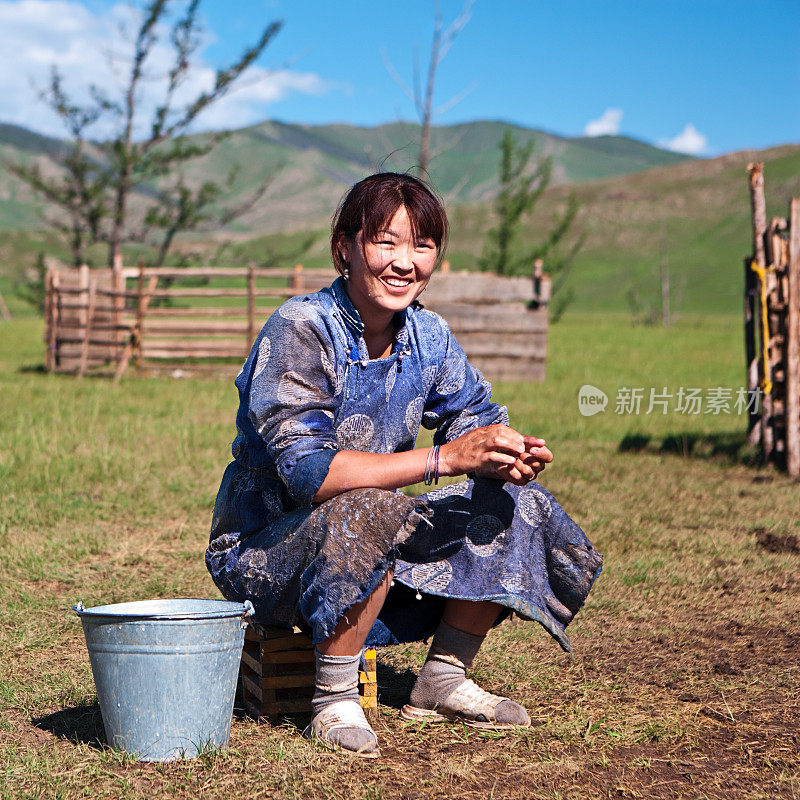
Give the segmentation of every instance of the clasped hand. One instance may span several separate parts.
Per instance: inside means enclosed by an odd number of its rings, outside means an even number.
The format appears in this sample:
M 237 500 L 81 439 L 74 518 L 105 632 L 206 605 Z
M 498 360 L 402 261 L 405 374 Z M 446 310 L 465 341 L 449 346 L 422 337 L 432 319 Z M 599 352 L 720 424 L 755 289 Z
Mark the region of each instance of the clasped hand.
M 534 479 L 553 459 L 553 454 L 547 447 L 544 439 L 524 435 L 505 425 L 496 424 L 475 429 L 442 446 L 440 450 L 440 473 L 455 476 L 473 472 L 482 477 L 502 480 L 518 485 L 524 485 Z

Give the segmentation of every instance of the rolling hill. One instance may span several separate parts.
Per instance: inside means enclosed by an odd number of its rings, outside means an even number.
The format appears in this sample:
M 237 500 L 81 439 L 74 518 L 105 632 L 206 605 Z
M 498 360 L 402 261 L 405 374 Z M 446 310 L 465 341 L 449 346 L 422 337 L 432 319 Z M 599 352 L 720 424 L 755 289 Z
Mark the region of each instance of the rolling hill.
M 660 302 L 660 268 L 664 262 L 670 271 L 672 300 L 676 310 L 689 314 L 740 313 L 742 307 L 743 259 L 752 249 L 747 166 L 750 161 L 764 161 L 768 216 L 787 216 L 789 199 L 800 196 L 800 145 L 788 145 L 761 151 L 743 151 L 715 158 L 659 167 L 644 172 L 583 183 L 573 187 L 581 204 L 575 228 L 587 236 L 566 284 L 575 292 L 574 310 L 617 311 L 627 309 L 626 294 L 634 291 L 643 310 Z M 483 233 L 492 223 L 485 206 L 467 206 L 454 209 L 451 258 L 454 265 L 465 267 L 475 262 L 475 253 L 480 251 Z M 552 224 L 553 215 L 567 203 L 568 187 L 555 187 L 547 192 L 524 228 L 523 239 L 533 244 Z
M 629 312 L 628 296 L 635 295 L 641 316 L 660 307 L 660 267 L 666 263 L 670 276 L 673 311 L 686 314 L 741 313 L 743 259 L 752 249 L 747 164 L 752 161 L 764 161 L 768 216 L 786 216 L 790 198 L 800 196 L 800 145 L 788 145 L 761 151 L 742 151 L 712 159 L 694 160 L 626 175 L 554 187 L 545 192 L 533 215 L 525 221 L 520 238 L 523 246 L 536 244 L 550 228 L 557 214 L 564 209 L 569 193 L 574 190 L 580 203 L 574 234 L 586 236 L 564 288 L 574 293 L 572 312 Z M 452 205 L 449 259 L 455 269 L 476 269 L 486 231 L 494 224 L 491 203 Z M 264 252 L 292 252 L 300 237 L 282 234 L 257 237 L 241 242 L 230 252 L 243 259 L 263 257 Z M 329 261 L 325 227 L 318 228 L 316 243 L 301 258 L 309 266 L 325 266 Z
M 535 136 L 538 152 L 553 156 L 556 179 L 522 229 L 522 244 L 533 244 L 545 233 L 573 190 L 581 203 L 575 230 L 586 238 L 564 288 L 575 293 L 570 312 L 629 312 L 629 298 L 633 296 L 642 316 L 659 305 L 661 264 L 669 268 L 673 311 L 690 314 L 741 312 L 742 259 L 750 250 L 750 217 L 746 164 L 751 161 L 764 161 L 769 216 L 785 216 L 789 199 L 800 196 L 800 145 L 787 145 L 762 151 L 744 151 L 710 159 L 689 159 L 622 137 L 571 139 L 516 128 L 518 137 Z M 208 175 L 219 178 L 239 162 L 249 165 L 238 177 L 232 197 L 243 197 L 273 170 L 277 174 L 263 203 L 221 237 L 232 242 L 221 258 L 226 263 L 253 258 L 262 262 L 267 255 L 292 260 L 298 257 L 309 267 L 329 265 L 326 234 L 331 212 L 345 187 L 377 166 L 391 152 L 383 167 L 407 169 L 415 160 L 415 126 L 399 124 L 370 129 L 342 125 L 302 126 L 268 122 L 232 133 L 211 155 L 193 167 L 196 181 Z M 448 199 L 452 228 L 449 258 L 455 268 L 475 269 L 484 237 L 492 222 L 491 201 L 497 190 L 494 174 L 502 123 L 480 122 L 434 130 L 433 151 L 449 146 L 434 161 L 433 176 L 441 193 Z M 8 288 L 8 278 L 34 263 L 37 250 L 65 257 L 63 244 L 39 229 L 36 206 L 20 186 L 0 169 L 0 272 L 8 277 L 0 290 Z M 0 126 L 0 157 L 39 158 L 45 165 L 58 142 L 11 126 Z M 191 247 L 209 252 L 221 236 L 192 240 Z
M 225 201 L 232 206 L 240 203 L 270 175 L 274 176 L 268 192 L 252 210 L 232 226 L 231 233 L 267 233 L 306 228 L 327 219 L 346 188 L 356 180 L 379 168 L 405 171 L 416 164 L 420 126 L 399 122 L 370 128 L 341 125 L 307 126 L 270 121 L 232 132 L 209 155 L 188 165 L 187 176 L 198 183 L 209 179 L 223 183 L 230 172 L 238 168 L 238 175 Z M 449 204 L 485 202 L 496 195 L 498 145 L 507 123 L 482 121 L 432 129 L 432 180 Z M 682 162 L 688 158 L 626 137 L 570 138 L 510 125 L 520 141 L 535 140 L 537 154 L 553 157 L 553 185 L 579 182 L 640 171 L 656 166 Z M 39 226 L 38 201 L 3 165 L 7 161 L 28 163 L 37 159 L 45 170 L 56 172 L 52 156 L 61 143 L 12 125 L 0 125 L 0 230 L 30 229 Z

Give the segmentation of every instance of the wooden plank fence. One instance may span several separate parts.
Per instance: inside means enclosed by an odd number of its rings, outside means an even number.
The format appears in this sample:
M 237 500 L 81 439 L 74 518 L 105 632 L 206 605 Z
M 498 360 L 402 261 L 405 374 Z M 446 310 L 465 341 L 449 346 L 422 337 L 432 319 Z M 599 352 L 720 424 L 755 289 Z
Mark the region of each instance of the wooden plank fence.
M 745 259 L 744 321 L 747 388 L 752 392 L 760 390 L 762 401 L 759 408 L 751 412 L 749 423 L 749 439 L 752 444 L 760 444 L 764 461 L 785 469 L 793 478 L 800 478 L 800 199 L 791 199 L 788 218 L 775 217 L 768 224 L 764 191 L 763 163 L 755 163 L 748 166 L 752 214 L 753 254 Z
M 543 381 L 545 377 L 550 281 L 546 276 L 535 281 L 524 277 L 506 278 L 484 273 L 442 271 L 435 274 L 420 299 L 424 306 L 444 317 L 472 363 L 490 380 Z
M 147 268 L 142 264 L 134 268 L 91 270 L 87 267 L 47 271 L 46 282 L 46 369 L 82 375 L 111 373 L 118 379 L 132 361 L 143 372 L 156 368 L 197 372 L 212 364 L 218 372 L 220 359 L 244 360 L 263 322 L 284 299 L 328 286 L 336 276 L 333 270 L 310 270 L 296 264 L 292 269 L 228 268 Z M 533 278 L 501 278 L 483 273 L 450 272 L 446 264 L 434 275 L 421 299 L 425 306 L 443 315 L 473 363 L 491 380 L 544 380 L 550 279 L 539 270 Z

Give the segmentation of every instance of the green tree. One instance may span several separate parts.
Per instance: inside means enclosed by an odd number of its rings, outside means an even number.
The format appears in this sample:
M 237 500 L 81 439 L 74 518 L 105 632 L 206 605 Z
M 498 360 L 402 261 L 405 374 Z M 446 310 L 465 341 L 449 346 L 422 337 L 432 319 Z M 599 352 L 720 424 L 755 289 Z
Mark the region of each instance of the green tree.
M 535 260 L 542 259 L 553 281 L 552 292 L 554 302 L 551 307 L 551 316 L 557 319 L 571 299 L 571 295 L 562 290 L 574 259 L 584 240 L 581 234 L 569 248 L 564 249 L 563 244 L 573 225 L 580 205 L 574 193 L 569 196 L 566 209 L 556 218 L 552 227 L 544 239 L 534 246 L 525 245 L 521 240 L 520 233 L 525 219 L 532 211 L 550 183 L 552 171 L 551 158 L 543 158 L 532 164 L 535 143 L 533 137 L 523 144 L 518 144 L 511 130 L 506 129 L 499 145 L 501 153 L 498 172 L 500 190 L 494 202 L 494 211 L 498 222 L 487 233 L 479 265 L 481 269 L 503 275 L 529 274 Z
M 266 184 L 258 188 L 251 199 L 234 209 L 211 210 L 225 187 L 208 181 L 193 189 L 184 179 L 182 166 L 210 152 L 225 134 L 211 134 L 201 143 L 189 139 L 186 133 L 201 113 L 225 96 L 280 30 L 282 23 L 274 21 L 265 27 L 256 42 L 245 50 L 235 63 L 216 72 L 213 88 L 198 93 L 189 103 L 178 105 L 174 96 L 185 82 L 200 43 L 199 0 L 148 0 L 135 35 L 126 83 L 119 98 L 109 97 L 95 86 L 90 86 L 90 101 L 83 106 L 72 102 L 63 89 L 61 76 L 54 67 L 51 84 L 42 96 L 66 125 L 70 139 L 59 159 L 62 176 L 55 178 L 44 175 L 36 166 L 10 165 L 14 172 L 59 210 L 54 227 L 68 235 L 75 263 L 83 262 L 87 245 L 102 242 L 108 245 L 108 265 L 120 258 L 123 243 L 143 240 L 155 246 L 162 263 L 176 235 L 211 223 L 224 224 L 248 208 L 263 194 Z M 162 95 L 146 125 L 142 119 L 142 84 L 146 79 L 149 60 L 167 30 L 172 56 Z M 131 195 L 139 188 L 152 199 L 138 220 L 134 220 L 130 205 Z M 103 142 L 91 143 L 86 133 L 99 122 L 114 133 Z M 173 24 L 167 25 L 174 7 L 181 6 L 183 11 Z M 160 232 L 160 241 L 154 241 L 155 232 Z
M 48 90 L 41 95 L 61 119 L 68 131 L 69 139 L 55 159 L 61 168 L 61 174 L 54 177 L 43 173 L 38 164 L 28 165 L 7 161 L 5 166 L 50 204 L 44 216 L 46 224 L 67 238 L 74 266 L 87 262 L 86 247 L 100 240 L 100 228 L 106 213 L 106 195 L 110 173 L 99 161 L 91 143 L 87 138 L 87 130 L 101 117 L 102 109 L 98 106 L 83 108 L 70 102 L 63 89 L 61 78 L 57 70 L 53 69 Z

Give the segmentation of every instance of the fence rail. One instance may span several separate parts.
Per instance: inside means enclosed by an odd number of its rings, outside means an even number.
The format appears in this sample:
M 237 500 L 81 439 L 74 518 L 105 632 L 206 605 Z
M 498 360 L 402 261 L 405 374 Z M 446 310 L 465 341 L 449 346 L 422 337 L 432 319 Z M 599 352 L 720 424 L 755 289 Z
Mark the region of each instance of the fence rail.
M 246 358 L 261 325 L 284 299 L 328 286 L 336 276 L 333 270 L 310 270 L 296 264 L 292 269 L 198 267 L 185 269 L 148 268 L 141 264 L 135 268 L 91 270 L 87 267 L 49 271 L 46 280 L 46 369 L 82 375 L 110 370 L 118 379 L 132 362 L 145 371 L 161 363 L 186 369 L 191 361 Z M 443 270 L 433 276 L 423 298 L 425 306 L 443 315 L 473 363 L 491 379 L 544 380 L 550 280 L 539 269 L 532 278 L 501 278 L 480 273 L 450 272 L 445 263 Z

